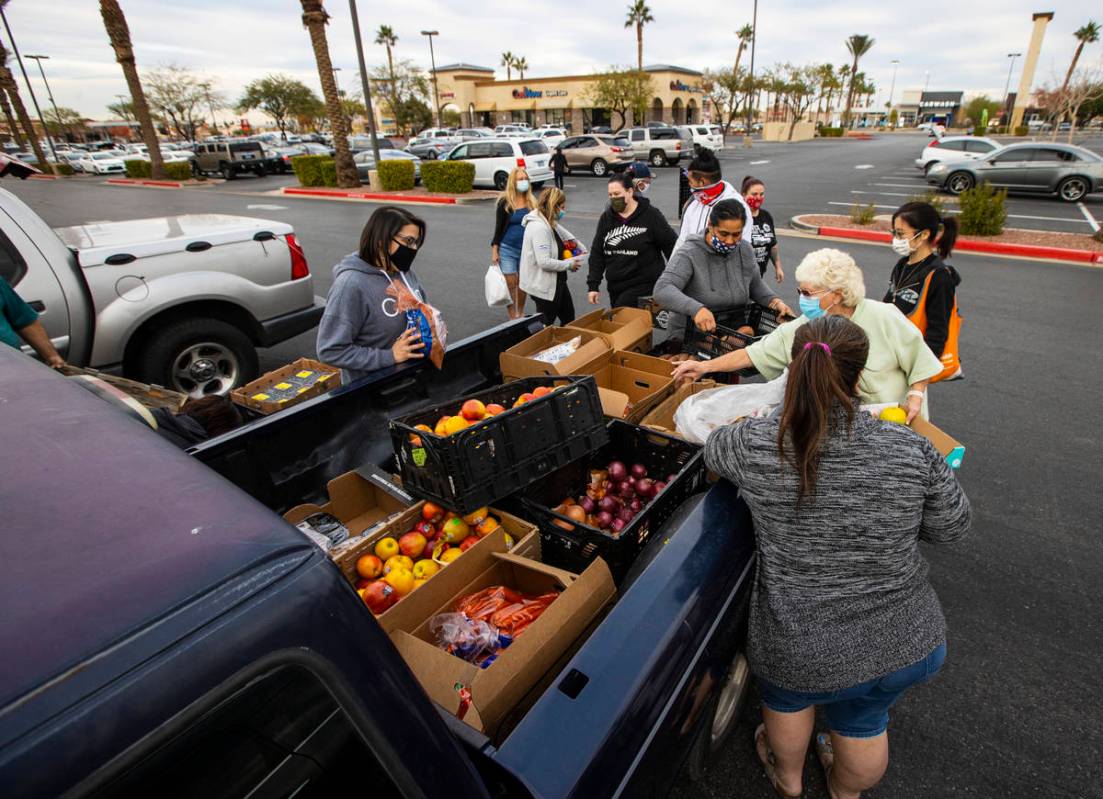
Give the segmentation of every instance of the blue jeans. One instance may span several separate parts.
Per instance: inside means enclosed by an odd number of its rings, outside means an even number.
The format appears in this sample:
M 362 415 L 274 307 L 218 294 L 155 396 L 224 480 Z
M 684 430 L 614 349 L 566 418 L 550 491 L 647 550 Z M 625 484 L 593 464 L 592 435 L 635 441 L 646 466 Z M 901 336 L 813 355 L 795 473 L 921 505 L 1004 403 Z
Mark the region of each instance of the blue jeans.
M 845 737 L 864 738 L 882 735 L 887 729 L 889 709 L 908 688 L 928 681 L 939 672 L 946 658 L 946 645 L 944 642 L 923 659 L 891 673 L 851 687 L 831 692 L 810 693 L 790 691 L 758 678 L 764 704 L 773 711 L 781 713 L 795 713 L 814 705 L 823 705 L 829 728 L 832 732 Z
M 502 242 L 499 246 L 499 256 L 501 272 L 505 275 L 518 274 L 520 262 L 521 252 L 519 248 L 515 248 Z

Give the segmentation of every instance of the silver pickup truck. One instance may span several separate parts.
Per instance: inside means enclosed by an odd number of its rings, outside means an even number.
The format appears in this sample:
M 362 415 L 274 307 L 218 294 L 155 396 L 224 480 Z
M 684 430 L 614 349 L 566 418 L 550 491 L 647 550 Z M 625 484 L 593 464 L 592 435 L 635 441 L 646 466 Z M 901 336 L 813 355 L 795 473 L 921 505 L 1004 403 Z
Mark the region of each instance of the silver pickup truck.
M 0 273 L 35 310 L 58 351 L 73 365 L 120 371 L 127 377 L 162 385 L 195 397 L 224 392 L 255 378 L 258 372 L 257 347 L 269 347 L 315 327 L 323 313 L 324 299 L 315 296 L 308 263 L 291 226 L 283 222 L 218 214 L 202 214 L 83 225 L 52 229 L 20 199 L 0 188 Z

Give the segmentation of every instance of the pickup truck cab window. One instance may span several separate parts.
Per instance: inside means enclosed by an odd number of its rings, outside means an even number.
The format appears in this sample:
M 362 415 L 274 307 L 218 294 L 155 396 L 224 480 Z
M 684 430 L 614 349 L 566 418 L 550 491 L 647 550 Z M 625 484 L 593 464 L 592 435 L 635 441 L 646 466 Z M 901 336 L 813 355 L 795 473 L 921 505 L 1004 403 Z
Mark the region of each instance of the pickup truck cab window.
M 0 231 L 0 277 L 7 281 L 10 286 L 15 287 L 27 272 L 27 265 L 18 251 L 4 233 Z

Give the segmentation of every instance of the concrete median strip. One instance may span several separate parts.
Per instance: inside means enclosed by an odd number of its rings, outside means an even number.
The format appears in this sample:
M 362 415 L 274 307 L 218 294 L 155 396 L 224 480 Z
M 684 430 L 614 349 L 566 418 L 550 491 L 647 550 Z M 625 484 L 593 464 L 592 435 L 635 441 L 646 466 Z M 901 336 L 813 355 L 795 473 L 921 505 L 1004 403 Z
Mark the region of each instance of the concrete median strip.
M 123 178 L 108 178 L 105 182 L 110 185 L 119 186 L 128 186 L 147 187 L 167 189 L 200 188 L 215 185 L 216 181 L 197 181 L 191 182 L 167 180 L 139 179 Z
M 320 199 L 362 201 L 371 202 L 404 203 L 435 205 L 463 205 L 488 201 L 497 197 L 497 193 L 476 191 L 468 195 L 444 195 L 410 194 L 364 191 L 352 189 L 324 188 L 306 188 L 299 186 L 289 186 L 281 188 L 280 193 L 286 196 Z
M 984 253 L 1050 260 L 1055 260 L 1098 265 L 1103 265 L 1103 251 L 980 240 L 964 237 L 958 239 L 955 245 L 955 251 Z M 892 239 L 891 234 L 885 231 L 850 228 L 840 226 L 820 225 L 803 221 L 801 216 L 794 216 L 789 223 L 795 229 L 815 233 L 817 236 L 889 244 Z

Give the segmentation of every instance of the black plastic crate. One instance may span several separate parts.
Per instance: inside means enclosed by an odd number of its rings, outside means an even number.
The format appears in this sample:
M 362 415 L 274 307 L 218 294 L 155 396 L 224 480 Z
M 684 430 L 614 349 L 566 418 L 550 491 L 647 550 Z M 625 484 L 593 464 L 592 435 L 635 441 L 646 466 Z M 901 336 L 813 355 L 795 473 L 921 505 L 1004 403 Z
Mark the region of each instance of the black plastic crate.
M 609 442 L 602 448 L 548 476 L 522 492 L 520 502 L 523 515 L 539 527 L 542 540 L 542 557 L 548 564 L 580 573 L 598 556 L 606 560 L 617 582 L 625 575 L 652 533 L 660 528 L 681 504 L 704 486 L 705 472 L 701 447 L 680 439 L 618 420 L 609 422 Z M 567 498 L 576 498 L 585 493 L 591 468 L 602 469 L 615 457 L 628 464 L 641 463 L 660 481 L 672 473 L 676 476 L 618 535 L 572 521 L 552 510 Z M 556 520 L 574 525 L 569 532 L 556 524 Z
M 522 379 L 391 421 L 389 431 L 405 489 L 412 494 L 464 514 L 492 504 L 607 443 L 608 436 L 596 383 L 591 376 L 542 377 Z M 434 427 L 441 416 L 458 414 L 464 401 L 471 399 L 504 405 L 505 412 L 446 437 L 414 429 L 418 423 Z M 515 399 L 542 386 L 555 388 L 551 393 L 513 409 Z M 410 437 L 421 439 L 419 447 Z
M 707 333 L 698 330 L 692 319 L 687 319 L 683 341 L 683 351 L 700 360 L 710 360 L 747 346 L 776 329 L 781 322 L 776 311 L 753 304 L 713 312 L 717 323 L 715 330 Z M 758 372 L 752 367 L 737 372 L 741 376 L 753 376 Z M 754 331 L 751 335 L 737 329 L 749 327 Z

